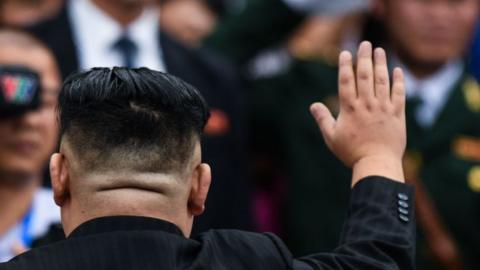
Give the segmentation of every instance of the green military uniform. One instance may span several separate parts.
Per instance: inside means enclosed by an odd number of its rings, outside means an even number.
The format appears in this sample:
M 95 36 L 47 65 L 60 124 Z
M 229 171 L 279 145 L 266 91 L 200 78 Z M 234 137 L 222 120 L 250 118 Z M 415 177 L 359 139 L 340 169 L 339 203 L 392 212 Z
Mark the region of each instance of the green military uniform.
M 458 82 L 432 127 L 423 130 L 412 117 L 411 110 L 407 108 L 407 124 L 408 136 L 407 157 L 414 156 L 419 177 L 428 192 L 441 219 L 446 228 L 458 246 L 465 269 L 480 269 L 480 129 L 480 89 L 478 83 L 471 77 L 464 75 Z M 418 269 L 436 269 L 428 258 L 428 249 L 421 230 L 419 228 L 418 255 Z
M 317 126 L 308 109 L 313 101 L 324 101 L 334 112 L 338 110 L 337 87 L 337 67 L 326 65 L 322 62 L 312 61 L 296 60 L 288 72 L 275 77 L 253 81 L 249 97 L 252 128 L 254 140 L 262 137 L 262 142 L 256 142 L 256 146 L 265 147 L 270 143 L 269 149 L 276 149 L 276 154 L 281 155 L 282 167 L 287 173 L 287 192 L 286 235 L 289 246 L 296 255 L 308 254 L 314 251 L 328 251 L 333 249 L 338 243 L 342 226 L 346 213 L 349 191 L 348 181 L 351 175 L 350 171 L 339 162 L 330 152 L 324 143 Z

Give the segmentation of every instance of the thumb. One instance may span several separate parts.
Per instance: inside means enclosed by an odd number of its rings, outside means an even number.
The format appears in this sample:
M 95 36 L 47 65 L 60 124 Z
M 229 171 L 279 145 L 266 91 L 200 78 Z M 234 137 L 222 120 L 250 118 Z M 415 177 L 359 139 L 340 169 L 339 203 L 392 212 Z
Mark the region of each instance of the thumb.
M 328 145 L 334 133 L 335 121 L 335 120 L 328 108 L 323 104 L 321 103 L 315 103 L 310 106 L 310 111 L 312 115 L 315 119 L 319 127 L 325 141 L 326 141 Z

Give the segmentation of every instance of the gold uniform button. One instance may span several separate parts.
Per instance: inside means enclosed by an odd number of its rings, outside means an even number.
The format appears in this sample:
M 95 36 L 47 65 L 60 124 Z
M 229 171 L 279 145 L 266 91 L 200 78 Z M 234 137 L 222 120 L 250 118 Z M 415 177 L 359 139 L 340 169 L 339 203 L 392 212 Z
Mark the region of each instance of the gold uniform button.
M 480 192 L 480 166 L 476 166 L 471 169 L 470 170 L 468 176 L 468 184 L 470 188 L 471 189 L 475 192 Z
M 478 112 L 480 111 L 480 87 L 476 80 L 472 78 L 469 78 L 464 82 L 463 87 L 464 96 L 467 106 L 471 111 Z

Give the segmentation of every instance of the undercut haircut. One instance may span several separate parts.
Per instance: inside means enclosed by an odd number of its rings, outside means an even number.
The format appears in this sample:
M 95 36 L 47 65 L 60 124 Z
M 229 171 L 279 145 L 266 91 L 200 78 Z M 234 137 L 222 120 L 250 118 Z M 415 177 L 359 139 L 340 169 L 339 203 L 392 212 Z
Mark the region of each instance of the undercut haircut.
M 208 105 L 197 89 L 175 76 L 145 68 L 133 69 L 116 67 L 112 68 L 96 68 L 69 76 L 65 81 L 59 96 L 58 105 L 61 137 L 66 140 L 82 170 L 90 172 L 124 170 L 122 169 L 145 172 L 182 173 L 193 156 L 195 144 L 199 141 L 205 125 L 209 117 Z

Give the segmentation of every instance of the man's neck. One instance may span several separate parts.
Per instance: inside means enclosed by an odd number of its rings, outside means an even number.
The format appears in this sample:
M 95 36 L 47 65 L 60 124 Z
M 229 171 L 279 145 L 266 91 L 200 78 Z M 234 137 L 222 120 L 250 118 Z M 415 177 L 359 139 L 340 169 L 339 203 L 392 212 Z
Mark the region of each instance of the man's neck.
M 149 187 L 140 188 L 124 187 L 111 188 L 105 187 L 99 190 L 97 185 L 93 190 L 89 188 L 84 189 L 83 194 L 88 194 L 88 198 L 77 194 L 71 194 L 62 206 L 62 220 L 64 231 L 67 236 L 77 227 L 85 222 L 99 217 L 112 216 L 142 216 L 160 219 L 168 221 L 178 226 L 185 236 L 190 236 L 191 226 L 193 216 L 187 211 L 187 205 L 183 208 L 178 206 L 184 202 L 183 198 L 179 198 L 175 200 L 166 195 L 175 191 L 169 190 L 159 191 Z M 118 183 L 122 185 L 121 179 Z
M 128 3 L 120 1 L 106 0 L 91 0 L 95 5 L 115 20 L 124 27 L 126 27 L 138 18 L 142 13 L 144 9 L 144 4 L 138 3 Z
M 447 62 L 431 62 L 429 63 L 418 60 L 408 56 L 408 55 L 397 52 L 396 56 L 400 62 L 404 64 L 411 74 L 415 76 L 415 78 L 419 79 L 423 79 L 428 77 L 434 74 L 447 64 Z
M 428 77 L 434 74 L 440 70 L 445 64 L 429 65 L 422 66 L 417 64 L 410 63 L 410 65 L 408 62 L 404 64 L 406 65 L 406 66 L 413 75 L 418 79 L 423 79 Z

